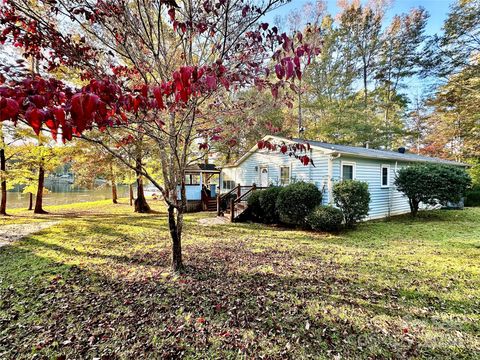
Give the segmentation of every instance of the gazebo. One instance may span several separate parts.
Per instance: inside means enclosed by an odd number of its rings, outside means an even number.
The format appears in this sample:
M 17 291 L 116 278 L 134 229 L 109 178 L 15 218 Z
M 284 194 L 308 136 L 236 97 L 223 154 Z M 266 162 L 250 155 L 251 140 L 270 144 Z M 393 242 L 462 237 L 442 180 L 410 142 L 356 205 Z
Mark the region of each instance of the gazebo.
M 186 198 L 187 200 L 187 211 L 191 212 L 204 210 L 215 211 L 216 209 L 216 198 L 220 182 L 220 170 L 213 164 L 203 164 L 195 164 L 188 167 L 185 172 Z

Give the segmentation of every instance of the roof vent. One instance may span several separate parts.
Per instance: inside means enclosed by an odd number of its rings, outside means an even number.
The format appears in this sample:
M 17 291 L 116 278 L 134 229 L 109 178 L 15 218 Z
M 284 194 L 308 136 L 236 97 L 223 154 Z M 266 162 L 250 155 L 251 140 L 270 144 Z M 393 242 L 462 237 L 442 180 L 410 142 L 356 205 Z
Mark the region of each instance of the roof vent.
M 406 150 L 406 148 L 405 147 L 401 147 L 399 148 L 398 149 L 398 153 L 405 154 Z

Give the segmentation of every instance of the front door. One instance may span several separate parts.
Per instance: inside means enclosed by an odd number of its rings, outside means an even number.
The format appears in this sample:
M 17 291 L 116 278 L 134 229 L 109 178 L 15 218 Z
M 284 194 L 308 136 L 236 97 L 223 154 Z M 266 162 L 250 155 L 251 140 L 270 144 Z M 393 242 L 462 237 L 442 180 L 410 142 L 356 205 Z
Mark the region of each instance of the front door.
M 260 182 L 259 186 L 262 187 L 268 187 L 269 183 L 268 176 L 268 167 L 266 166 L 264 167 L 260 167 Z

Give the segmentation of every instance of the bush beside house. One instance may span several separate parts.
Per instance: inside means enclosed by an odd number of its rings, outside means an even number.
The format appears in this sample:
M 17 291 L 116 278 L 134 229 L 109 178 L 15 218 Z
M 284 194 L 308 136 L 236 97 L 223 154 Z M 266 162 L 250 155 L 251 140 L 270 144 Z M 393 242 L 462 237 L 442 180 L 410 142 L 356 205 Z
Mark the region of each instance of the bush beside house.
M 480 185 L 475 187 L 474 187 L 466 192 L 465 202 L 465 206 L 470 207 L 475 207 L 480 206 Z
M 368 184 L 364 182 L 353 180 L 346 180 L 336 183 L 333 187 L 333 197 L 335 205 L 342 211 L 344 217 L 345 225 L 348 227 L 353 227 L 355 223 L 363 219 L 368 215 L 370 199 L 370 194 L 368 190 Z
M 263 222 L 270 224 L 279 222 L 279 216 L 276 204 L 280 193 L 283 189 L 280 187 L 270 187 L 260 192 L 261 193 L 259 201 L 260 202 L 260 206 L 263 212 Z
M 257 190 L 252 192 L 249 196 L 247 201 L 250 214 L 255 221 L 262 222 L 263 217 L 263 213 L 262 209 L 260 205 L 260 197 L 263 191 L 259 190 Z
M 257 190 L 251 193 L 248 199 L 248 208 L 253 219 L 253 220 L 264 223 L 276 223 L 279 221 L 278 212 L 276 206 L 276 202 L 279 194 L 282 188 L 278 187 L 269 187 L 268 189 L 262 190 Z
M 307 217 L 307 222 L 310 227 L 316 231 L 321 231 L 334 232 L 339 231 L 342 227 L 344 217 L 341 210 L 332 206 L 317 206 Z
M 404 193 L 408 198 L 412 216 L 416 216 L 420 203 L 431 205 L 453 203 L 458 203 L 465 194 L 467 189 L 471 182 L 470 177 L 462 168 L 452 166 L 433 164 L 423 164 L 403 168 L 398 171 L 395 181 L 398 190 Z
M 283 187 L 278 195 L 276 206 L 279 216 L 280 221 L 285 224 L 295 226 L 305 226 L 307 217 L 313 209 L 321 204 L 322 195 L 318 188 L 314 184 L 303 182 L 297 182 L 284 187 Z

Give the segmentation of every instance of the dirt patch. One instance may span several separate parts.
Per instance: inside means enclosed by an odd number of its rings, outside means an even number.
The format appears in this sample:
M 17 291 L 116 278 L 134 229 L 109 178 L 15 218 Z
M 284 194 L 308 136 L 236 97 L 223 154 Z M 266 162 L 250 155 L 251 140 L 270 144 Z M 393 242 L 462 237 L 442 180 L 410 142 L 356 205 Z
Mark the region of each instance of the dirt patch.
M 203 226 L 221 225 L 224 224 L 229 223 L 229 221 L 227 217 L 226 217 L 216 216 L 218 217 L 213 217 L 201 219 L 198 220 L 198 223 Z
M 7 245 L 14 241 L 18 240 L 24 237 L 42 230 L 54 225 L 58 223 L 58 221 L 49 221 L 47 222 L 43 222 L 27 224 L 16 224 L 0 226 L 0 247 Z

